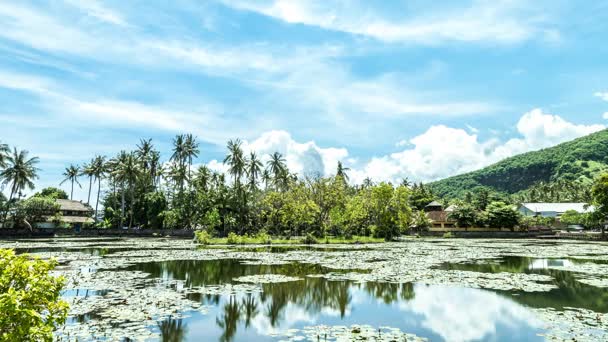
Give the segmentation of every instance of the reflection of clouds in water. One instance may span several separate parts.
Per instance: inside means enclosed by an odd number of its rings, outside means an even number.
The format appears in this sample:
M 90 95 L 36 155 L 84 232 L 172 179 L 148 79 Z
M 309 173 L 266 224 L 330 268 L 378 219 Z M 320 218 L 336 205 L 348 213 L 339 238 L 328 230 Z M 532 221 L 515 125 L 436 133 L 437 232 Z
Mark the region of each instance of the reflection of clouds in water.
M 276 334 L 280 332 L 284 332 L 301 322 L 312 324 L 316 323 L 317 317 L 310 314 L 304 309 L 302 307 L 289 303 L 285 307 L 281 315 L 282 318 L 279 323 L 274 328 L 272 325 L 269 318 L 261 310 L 260 314 L 256 315 L 251 324 L 252 326 L 258 334 L 263 335 Z
M 568 267 L 572 266 L 573 263 L 569 260 L 565 259 L 534 259 L 530 265 L 528 267 L 529 269 L 534 270 L 543 269 L 547 269 L 551 267 Z
M 321 314 L 325 316 L 334 317 L 340 318 L 342 315 L 339 309 L 328 307 L 323 307 L 321 310 Z M 345 312 L 344 313 L 344 317 L 347 317 L 351 315 L 351 311 L 350 308 L 346 308 Z
M 464 341 L 479 340 L 489 335 L 494 335 L 499 324 L 515 327 L 524 322 L 533 327 L 541 327 L 542 323 L 535 317 L 533 313 L 524 307 L 510 300 L 488 291 L 473 289 L 452 287 L 416 285 L 415 290 L 416 296 L 412 301 L 399 303 L 399 308 L 403 311 L 409 311 L 424 316 L 422 326 L 432 330 L 447 341 Z

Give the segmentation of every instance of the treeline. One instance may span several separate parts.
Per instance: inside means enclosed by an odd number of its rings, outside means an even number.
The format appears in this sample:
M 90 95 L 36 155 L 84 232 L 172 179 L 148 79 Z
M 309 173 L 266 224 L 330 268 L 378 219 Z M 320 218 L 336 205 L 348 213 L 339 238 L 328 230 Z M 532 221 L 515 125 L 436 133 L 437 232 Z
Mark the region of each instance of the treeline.
M 161 162 L 161 155 L 150 140 L 141 140 L 134 151 L 123 151 L 112 158 L 96 156 L 84 167 L 72 165 L 65 169 L 65 180 L 73 187 L 80 184 L 79 177 L 87 176 L 89 201 L 94 184 L 98 185 L 97 196 L 102 196 L 99 207 L 104 207 L 95 225 L 100 228 L 121 227 L 205 229 L 213 235 L 222 237 L 234 232 L 239 235 L 265 233 L 277 236 L 302 236 L 310 234 L 319 237 L 328 235 L 341 236 L 371 236 L 389 239 L 406 231 L 412 226 L 419 227 L 429 226 L 428 218 L 419 211 L 435 197 L 424 184 L 411 184 L 406 180 L 401 184 L 375 183 L 368 179 L 360 185 L 353 186 L 348 183 L 348 169 L 339 162 L 336 166 L 336 174 L 330 177 L 300 177 L 289 170 L 284 157 L 277 152 L 267 156 L 265 164 L 255 152 L 246 153 L 239 139 L 228 141 L 225 162 L 228 172 L 224 173 L 211 170 L 205 165 L 195 168 L 193 164 L 200 154 L 199 144 L 193 135 L 177 135 L 173 140 L 172 156 L 165 162 Z

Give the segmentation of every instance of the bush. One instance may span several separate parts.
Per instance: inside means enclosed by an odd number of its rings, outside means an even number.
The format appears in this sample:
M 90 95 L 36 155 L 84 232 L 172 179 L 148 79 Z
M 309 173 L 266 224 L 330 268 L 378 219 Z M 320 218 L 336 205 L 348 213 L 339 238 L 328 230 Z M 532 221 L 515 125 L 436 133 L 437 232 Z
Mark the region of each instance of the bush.
M 272 243 L 272 239 L 270 235 L 265 232 L 260 232 L 255 236 L 255 240 L 259 243 L 264 244 L 270 244 Z
M 53 331 L 65 323 L 68 310 L 68 304 L 60 299 L 60 293 L 66 280 L 62 277 L 54 277 L 48 273 L 55 268 L 57 262 L 53 260 L 48 262 L 37 259 L 31 259 L 26 255 L 15 255 L 13 250 L 0 250 L 0 341 L 53 341 Z
M 227 244 L 231 244 L 232 245 L 241 243 L 241 237 L 235 233 L 234 232 L 230 232 L 228 235 L 227 240 Z
M 301 242 L 304 244 L 317 244 L 318 242 L 314 235 L 313 235 L 310 233 L 309 232 Z
M 207 231 L 203 230 L 199 231 L 196 231 L 195 234 L 195 242 L 201 244 L 206 245 L 210 244 L 211 240 L 211 236 Z
M 452 238 L 454 237 L 452 233 L 453 232 L 447 232 L 443 234 L 443 238 Z

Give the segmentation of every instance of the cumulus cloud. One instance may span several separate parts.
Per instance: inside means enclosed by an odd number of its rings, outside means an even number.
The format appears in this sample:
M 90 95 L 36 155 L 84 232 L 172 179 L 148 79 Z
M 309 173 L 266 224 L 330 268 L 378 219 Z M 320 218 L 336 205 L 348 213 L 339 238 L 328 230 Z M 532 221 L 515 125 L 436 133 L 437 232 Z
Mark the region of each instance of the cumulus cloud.
M 597 124 L 591 125 L 579 125 L 571 123 L 556 115 L 544 113 L 541 109 L 534 109 L 521 117 L 516 127 L 520 136 L 502 143 L 495 139 L 481 141 L 476 133 L 468 133 L 467 130 L 439 125 L 432 126 L 426 132 L 413 138 L 409 141 L 413 147 L 389 155 L 372 158 L 367 164 L 352 172 L 352 180 L 360 183 L 366 176 L 378 181 L 391 181 L 395 182 L 404 177 L 420 181 L 429 181 L 475 170 L 486 166 L 508 157 L 521 153 L 548 147 L 604 129 L 604 125 Z
M 466 341 L 492 339 L 495 335 L 499 325 L 515 326 L 523 324 L 539 329 L 543 324 L 532 313 L 524 307 L 495 293 L 481 290 L 451 287 L 417 285 L 415 289 L 416 297 L 411 301 L 402 303 L 398 306 L 402 311 L 414 313 L 421 316 L 422 326 L 432 330 L 447 341 Z

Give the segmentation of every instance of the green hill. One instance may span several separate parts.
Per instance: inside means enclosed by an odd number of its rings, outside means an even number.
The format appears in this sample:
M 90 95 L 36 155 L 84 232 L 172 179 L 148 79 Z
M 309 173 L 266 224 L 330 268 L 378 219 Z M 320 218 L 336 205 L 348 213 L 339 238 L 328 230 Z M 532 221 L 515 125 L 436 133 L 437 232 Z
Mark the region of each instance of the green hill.
M 511 157 L 497 163 L 476 171 L 440 180 L 429 184 L 436 194 L 447 199 L 462 198 L 466 192 L 485 187 L 491 190 L 507 194 L 514 194 L 528 189 L 539 182 L 576 182 L 584 184 L 590 183 L 597 174 L 608 171 L 608 129 L 552 147 Z

